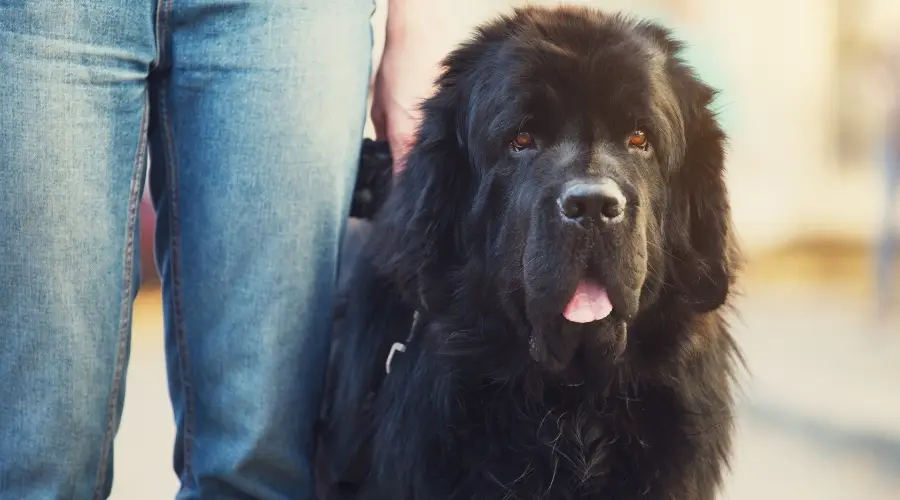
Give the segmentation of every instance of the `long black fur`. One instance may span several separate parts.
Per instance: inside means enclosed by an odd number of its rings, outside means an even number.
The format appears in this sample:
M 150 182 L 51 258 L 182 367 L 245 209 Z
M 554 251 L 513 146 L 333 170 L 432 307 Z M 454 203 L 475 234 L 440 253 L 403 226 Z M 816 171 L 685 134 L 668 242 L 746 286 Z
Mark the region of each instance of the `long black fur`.
M 526 8 L 486 25 L 446 59 L 436 95 L 424 103 L 424 120 L 406 168 L 374 222 L 366 252 L 356 265 L 332 365 L 322 436 L 322 478 L 332 497 L 393 500 L 582 499 L 708 500 L 715 497 L 729 459 L 732 425 L 732 373 L 739 356 L 723 315 L 733 288 L 738 262 L 723 174 L 725 136 L 709 107 L 714 94 L 678 56 L 680 45 L 662 26 L 580 8 Z M 559 223 L 552 196 L 567 179 L 597 174 L 616 179 L 634 204 L 626 225 L 614 231 L 576 231 Z M 609 286 L 615 316 L 597 325 L 566 324 L 559 313 L 585 271 Z M 419 310 L 421 331 L 385 377 L 384 361 L 391 344 L 405 339 Z M 535 134 L 537 150 L 511 152 L 509 142 L 523 126 Z M 647 152 L 629 150 L 624 140 L 635 127 L 646 129 L 652 145 Z M 572 360 L 560 360 L 558 351 L 577 350 Z

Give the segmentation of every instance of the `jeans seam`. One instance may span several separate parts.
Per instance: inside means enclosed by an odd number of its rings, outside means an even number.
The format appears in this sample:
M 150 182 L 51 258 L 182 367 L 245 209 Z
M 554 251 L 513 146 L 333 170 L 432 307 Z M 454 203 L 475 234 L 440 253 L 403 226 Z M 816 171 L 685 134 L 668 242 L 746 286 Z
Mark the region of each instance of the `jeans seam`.
M 158 0 L 156 8 L 155 19 L 156 25 L 155 29 L 156 33 L 156 60 L 151 64 L 150 69 L 152 70 L 163 65 L 165 59 L 167 47 L 168 24 L 172 7 L 172 0 Z
M 178 167 L 176 158 L 174 137 L 166 99 L 167 93 L 164 87 L 159 90 L 159 108 L 162 137 L 165 142 L 167 187 L 169 191 L 169 231 L 170 235 L 169 248 L 170 256 L 169 261 L 172 291 L 174 335 L 176 339 L 180 376 L 183 391 L 184 417 L 183 453 L 184 467 L 182 481 L 186 487 L 192 487 L 192 468 L 191 463 L 194 432 L 194 398 L 193 385 L 190 381 L 189 359 L 183 310 L 182 289 L 180 273 L 180 240 L 181 235 L 177 178 Z
M 131 315 L 133 307 L 134 265 L 134 236 L 143 183 L 143 165 L 146 159 L 149 104 L 145 95 L 142 113 L 139 142 L 133 165 L 126 232 L 122 302 L 120 308 L 120 323 L 113 383 L 108 402 L 106 429 L 104 433 L 98 470 L 93 498 L 99 500 L 103 498 L 107 471 L 115 433 L 116 414 L 125 370 L 125 362 L 131 325 Z
M 193 488 L 192 456 L 194 429 L 194 397 L 193 386 L 189 379 L 189 359 L 184 320 L 180 268 L 180 233 L 179 198 L 176 178 L 178 170 L 172 126 L 168 111 L 166 86 L 170 80 L 166 79 L 158 83 L 159 87 L 157 101 L 160 131 L 160 139 L 163 143 L 163 151 L 169 197 L 169 257 L 168 262 L 171 279 L 172 307 L 171 311 L 178 358 L 184 415 L 182 443 L 183 463 L 180 480 L 183 487 Z M 168 48 L 167 43 L 171 35 L 170 20 L 173 8 L 173 0 L 160 0 L 157 12 L 157 41 L 158 59 L 156 67 L 165 65 Z

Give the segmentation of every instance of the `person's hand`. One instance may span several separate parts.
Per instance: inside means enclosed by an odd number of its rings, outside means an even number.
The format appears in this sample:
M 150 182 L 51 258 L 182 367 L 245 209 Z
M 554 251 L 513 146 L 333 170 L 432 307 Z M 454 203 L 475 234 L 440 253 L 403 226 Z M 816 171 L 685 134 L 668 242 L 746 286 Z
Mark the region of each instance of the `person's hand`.
M 408 46 L 386 46 L 374 83 L 372 101 L 371 116 L 377 140 L 385 140 L 389 143 L 394 160 L 394 171 L 395 175 L 404 169 L 407 154 L 414 141 L 416 131 L 421 119 L 420 103 L 432 93 L 435 73 L 422 58 L 415 54 L 415 50 Z
M 441 61 L 452 47 L 454 41 L 445 26 L 439 9 L 420 0 L 391 0 L 389 8 L 384 51 L 375 79 L 373 88 L 371 116 L 377 139 L 389 142 L 394 160 L 394 173 L 398 175 L 405 167 L 407 154 L 414 140 L 421 117 L 420 103 L 433 93 L 435 80 L 439 74 Z

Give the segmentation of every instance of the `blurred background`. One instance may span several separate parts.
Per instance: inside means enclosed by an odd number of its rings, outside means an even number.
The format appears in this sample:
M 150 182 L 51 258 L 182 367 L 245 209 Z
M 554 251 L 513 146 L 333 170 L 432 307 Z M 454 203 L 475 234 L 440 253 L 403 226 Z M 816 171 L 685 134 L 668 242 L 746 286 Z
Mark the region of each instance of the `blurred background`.
M 749 365 L 740 378 L 738 430 L 734 461 L 723 499 L 897 500 L 900 496 L 900 287 L 900 249 L 891 252 L 888 235 L 899 230 L 900 204 L 890 200 L 900 194 L 900 145 L 900 0 L 575 0 L 569 1 L 661 20 L 690 44 L 686 56 L 706 80 L 723 90 L 715 106 L 731 138 L 728 176 L 736 227 L 749 260 L 733 326 Z M 166 390 L 158 283 L 148 278 L 135 308 L 133 348 L 123 421 L 116 446 L 114 499 L 132 500 L 172 498 L 177 486 L 170 464 L 174 429 Z M 474 25 L 524 2 L 508 0 L 461 1 L 448 20 L 463 39 Z M 151 259 L 152 211 L 147 204 L 143 213 L 144 276 L 155 277 Z M 384 1 L 380 0 L 374 20 L 376 62 L 383 43 Z

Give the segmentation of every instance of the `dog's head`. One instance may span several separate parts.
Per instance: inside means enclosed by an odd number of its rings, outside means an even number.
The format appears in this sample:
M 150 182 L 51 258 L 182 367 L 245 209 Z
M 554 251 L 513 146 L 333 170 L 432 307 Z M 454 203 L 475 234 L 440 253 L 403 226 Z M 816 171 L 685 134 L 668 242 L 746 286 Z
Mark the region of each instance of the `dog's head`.
M 526 334 L 531 357 L 553 372 L 565 369 L 580 352 L 620 353 L 628 341 L 654 342 L 629 329 L 646 314 L 705 313 L 725 304 L 732 278 L 729 238 L 730 215 L 723 175 L 724 135 L 708 106 L 715 95 L 678 57 L 679 45 L 662 27 L 579 8 L 555 9 L 527 8 L 481 28 L 473 39 L 448 56 L 437 94 L 424 103 L 424 120 L 407 166 L 378 221 L 376 262 L 415 306 L 437 313 L 505 318 Z

